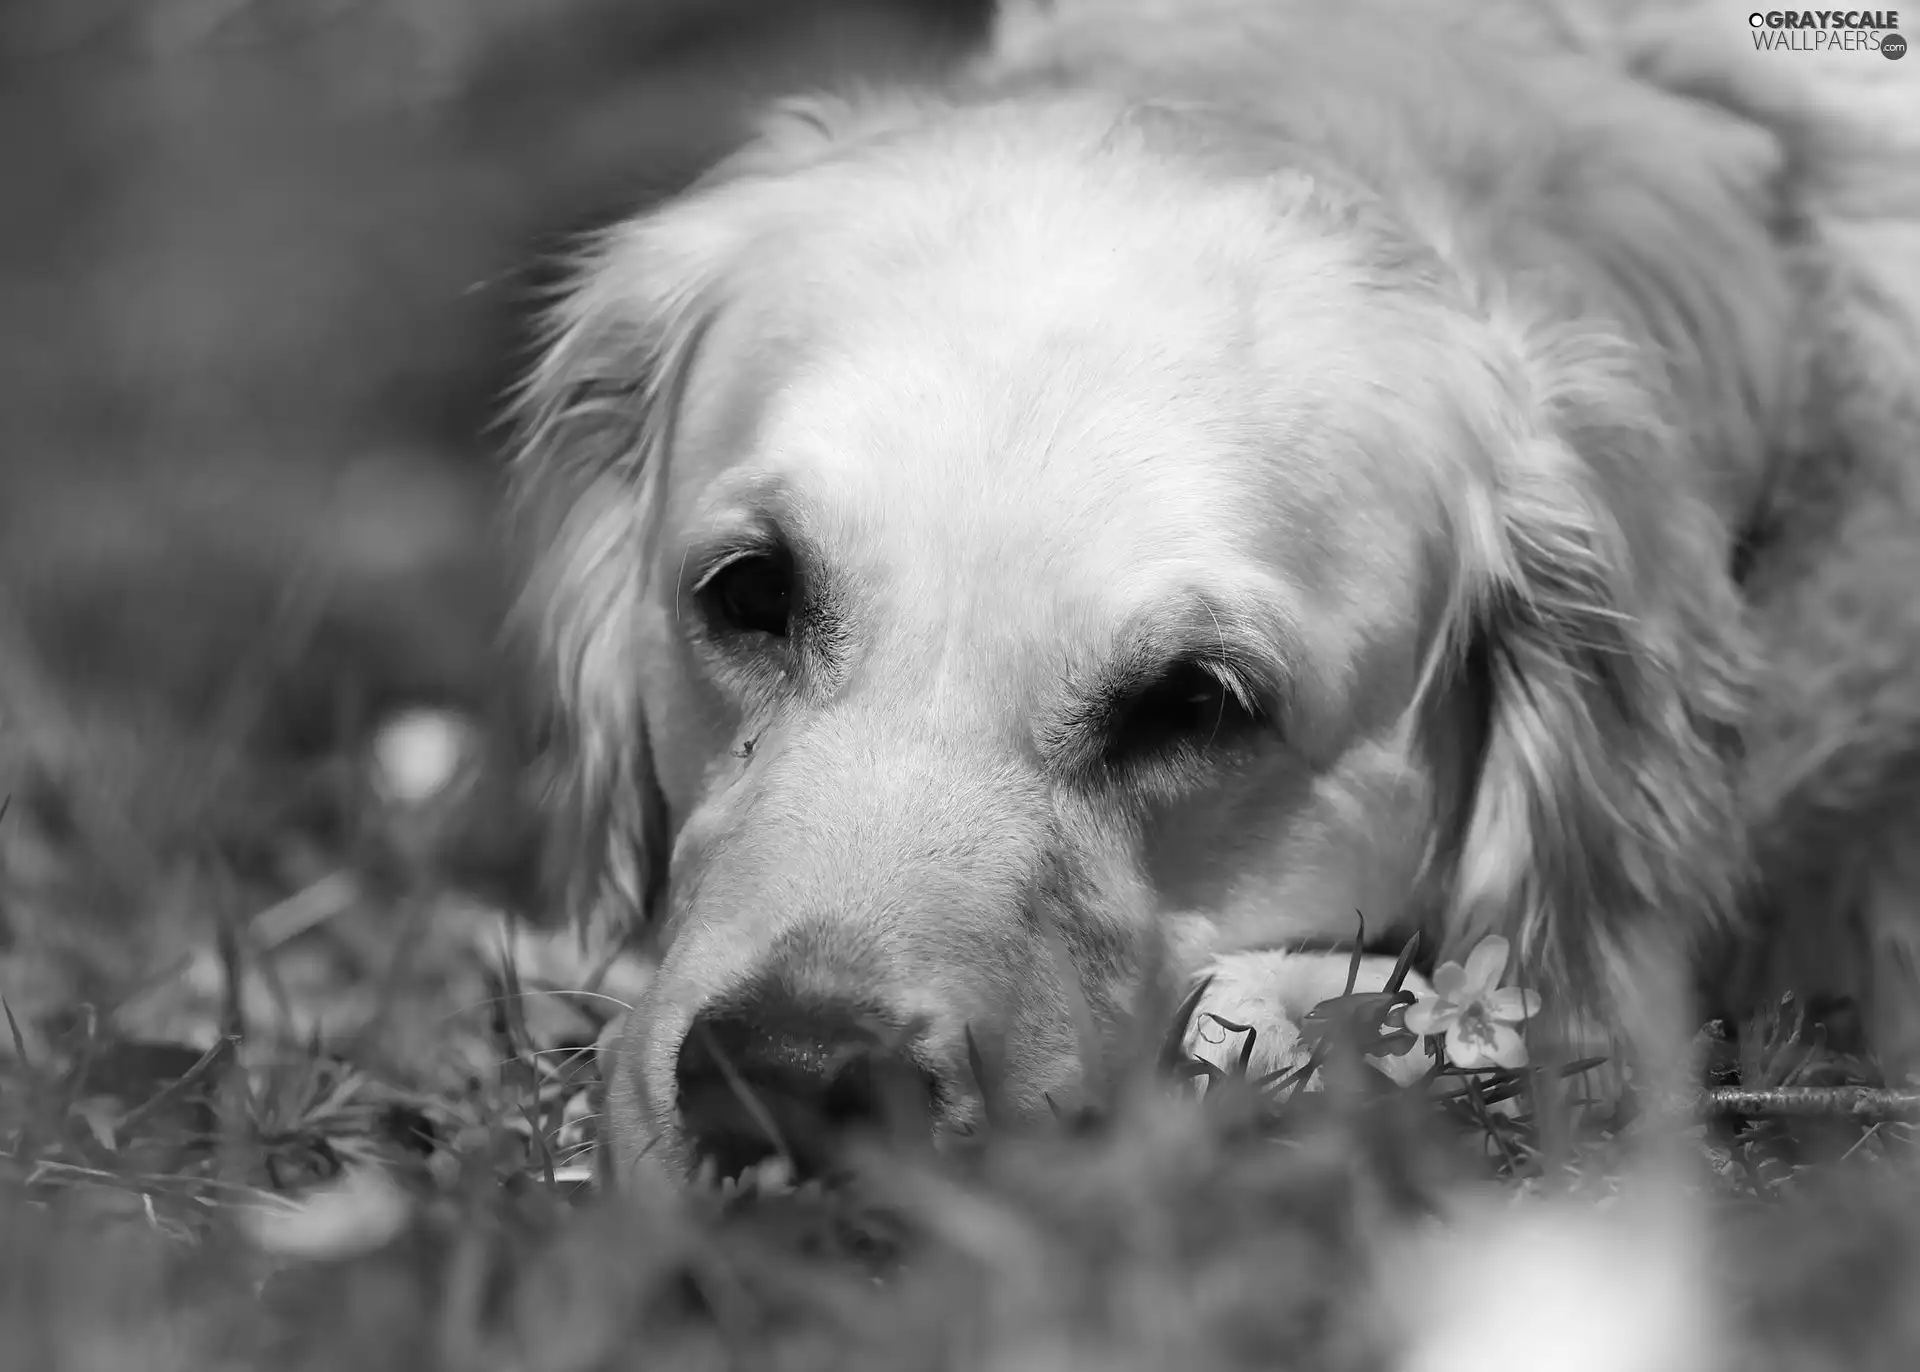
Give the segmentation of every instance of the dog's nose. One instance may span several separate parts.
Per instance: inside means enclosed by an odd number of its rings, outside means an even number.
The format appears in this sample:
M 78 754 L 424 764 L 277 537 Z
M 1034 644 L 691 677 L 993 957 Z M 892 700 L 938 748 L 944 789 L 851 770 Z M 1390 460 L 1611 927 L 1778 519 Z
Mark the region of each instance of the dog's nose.
M 733 1176 L 771 1157 L 786 1156 L 801 1179 L 828 1174 L 849 1138 L 861 1135 L 926 1138 L 932 1128 L 933 1079 L 915 1060 L 903 1034 L 885 1019 L 851 1005 L 773 995 L 758 995 L 700 1012 L 693 1021 L 677 1055 L 676 1080 L 679 1113 L 696 1159 L 712 1161 L 721 1177 Z

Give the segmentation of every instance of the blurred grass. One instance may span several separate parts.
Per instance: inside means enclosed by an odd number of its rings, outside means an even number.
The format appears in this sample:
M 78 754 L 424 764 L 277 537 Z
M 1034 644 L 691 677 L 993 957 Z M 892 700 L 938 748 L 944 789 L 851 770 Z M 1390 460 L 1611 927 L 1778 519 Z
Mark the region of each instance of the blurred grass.
M 921 1150 L 880 1151 L 846 1191 L 721 1195 L 650 1190 L 595 1197 L 568 1179 L 569 1127 L 583 1118 L 566 1101 L 595 1096 L 591 1072 L 578 1053 L 539 1047 L 504 991 L 465 1029 L 450 1021 L 447 1040 L 471 1032 L 490 1046 L 432 1087 L 398 1086 L 370 1045 L 277 1042 L 269 1031 L 223 1040 L 200 1056 L 118 1041 L 86 1018 L 5 1065 L 0 1101 L 0 1366 L 76 1372 L 115 1369 L 1248 1368 L 1367 1369 L 1418 1365 L 1429 1326 L 1463 1319 L 1499 1346 L 1502 1328 L 1531 1318 L 1512 1294 L 1522 1282 L 1552 1284 L 1555 1274 L 1502 1269 L 1497 1234 L 1492 1250 L 1455 1250 L 1432 1240 L 1435 1219 L 1490 1211 L 1564 1228 L 1578 1241 L 1605 1242 L 1573 1301 L 1592 1304 L 1595 1327 L 1548 1328 L 1571 1349 L 1653 1316 L 1620 1306 L 1606 1264 L 1673 1268 L 1704 1316 L 1725 1318 L 1724 1366 L 1753 1368 L 1909 1368 L 1920 1351 L 1920 1184 L 1900 1152 L 1857 1148 L 1846 1161 L 1735 1185 L 1703 1146 L 1679 1183 L 1652 1194 L 1665 1215 L 1700 1210 L 1708 1225 L 1707 1261 L 1696 1270 L 1635 1228 L 1582 1240 L 1594 1218 L 1633 1201 L 1629 1139 L 1594 1139 L 1565 1175 L 1495 1179 L 1499 1171 L 1473 1130 L 1450 1126 L 1413 1095 L 1384 1089 L 1294 1095 L 1278 1106 L 1228 1082 L 1195 1103 L 1136 1082 L 1107 1117 L 1027 1134 L 995 1133 L 959 1153 L 929 1158 Z M 1581 1368 L 1596 1364 L 1543 1346 L 1530 1366 Z

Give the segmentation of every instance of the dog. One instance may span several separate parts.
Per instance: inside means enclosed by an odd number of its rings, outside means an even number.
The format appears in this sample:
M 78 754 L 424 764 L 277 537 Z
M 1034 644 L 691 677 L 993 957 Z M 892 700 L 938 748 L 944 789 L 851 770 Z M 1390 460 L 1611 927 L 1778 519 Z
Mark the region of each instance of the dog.
M 1416 930 L 1432 966 L 1502 934 L 1547 1005 L 1542 1034 L 1632 1033 L 1649 969 L 1703 969 L 1772 924 L 1755 874 L 1789 867 L 1838 892 L 1835 869 L 1761 816 L 1783 793 L 1838 795 L 1799 722 L 1857 719 L 1853 819 L 1891 881 L 1920 734 L 1909 727 L 1920 629 L 1906 600 L 1867 579 L 1840 546 L 1795 494 L 1846 465 L 1892 472 L 1917 449 L 1859 436 L 1821 357 L 1824 302 L 1789 138 L 1766 120 L 1659 86 L 1546 7 L 1509 0 L 1067 0 L 1003 12 L 991 49 L 950 82 L 791 102 L 687 195 L 601 235 L 584 254 L 525 387 L 513 484 L 532 556 L 524 603 L 557 708 L 556 818 L 576 905 L 657 931 L 659 970 L 606 1049 L 609 1181 L 643 1168 L 737 1174 L 807 1138 L 903 1119 L 941 1140 L 1088 1099 L 1160 987 L 1211 972 L 1234 1014 L 1258 1015 L 1273 1061 L 1299 1061 L 1305 1010 L 1344 987 L 1358 911 L 1370 942 L 1358 985 L 1376 990 Z M 1809 582 L 1868 593 L 1824 647 L 1904 685 L 1907 716 L 1792 692 L 1771 667 L 1810 613 L 1768 610 L 1747 585 Z M 1860 897 L 1819 928 L 1896 916 Z M 1888 548 L 1920 528 L 1919 501 L 1894 509 Z

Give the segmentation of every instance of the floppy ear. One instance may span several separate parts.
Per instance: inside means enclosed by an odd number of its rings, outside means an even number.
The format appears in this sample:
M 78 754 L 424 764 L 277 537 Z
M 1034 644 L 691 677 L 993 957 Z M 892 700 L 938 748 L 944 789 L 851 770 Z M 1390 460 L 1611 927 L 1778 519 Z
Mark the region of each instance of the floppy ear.
M 774 108 L 751 141 L 678 200 L 594 237 L 576 259 L 543 331 L 541 356 L 514 399 L 518 434 L 509 470 L 515 537 L 525 563 L 517 635 L 536 658 L 549 714 L 544 772 L 549 881 L 576 921 L 627 927 L 643 919 L 663 879 L 667 824 L 639 695 L 638 627 L 658 544 L 665 486 L 681 399 L 709 328 L 767 216 L 777 179 L 898 118 L 905 102 L 824 99 L 790 101 Z
M 543 769 L 548 878 L 573 918 L 623 926 L 643 917 L 659 875 L 655 865 L 664 819 L 640 702 L 636 634 L 650 567 L 676 405 L 712 307 L 704 279 L 689 278 L 660 252 L 655 221 L 643 220 L 604 236 L 583 259 L 561 304 L 551 313 L 546 350 L 517 397 L 521 432 L 509 473 L 517 540 L 526 557 L 518 626 L 539 664 L 549 729 Z
M 1724 529 L 1687 483 L 1687 453 L 1631 373 L 1633 352 L 1587 327 L 1519 329 L 1533 431 L 1510 440 L 1478 518 L 1477 583 L 1461 616 L 1485 701 L 1485 747 L 1458 853 L 1446 942 L 1455 958 L 1488 933 L 1506 933 L 1561 1012 L 1618 1027 L 1639 993 L 1637 969 L 1649 955 L 1670 961 L 1730 919 L 1744 863 L 1732 778 L 1749 652 Z

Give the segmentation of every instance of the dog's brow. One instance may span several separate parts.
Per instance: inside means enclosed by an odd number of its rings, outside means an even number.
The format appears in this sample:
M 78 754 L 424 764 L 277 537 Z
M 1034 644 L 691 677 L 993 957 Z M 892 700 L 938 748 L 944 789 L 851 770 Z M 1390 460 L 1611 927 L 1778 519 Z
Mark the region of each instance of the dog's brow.
M 1283 687 L 1287 676 L 1286 654 L 1271 615 L 1231 599 L 1203 592 L 1179 596 L 1136 617 L 1124 640 L 1129 646 L 1115 657 L 1115 666 L 1155 673 L 1168 662 L 1183 658 L 1207 659 L 1242 668 L 1264 690 L 1277 691 Z
M 1107 655 L 1089 667 L 1067 669 L 1065 697 L 1056 712 L 1035 731 L 1043 752 L 1058 757 L 1075 754 L 1090 732 L 1100 728 L 1117 702 L 1157 681 L 1172 663 L 1187 660 L 1209 663 L 1251 698 L 1247 703 L 1281 723 L 1285 718 L 1290 676 L 1283 640 L 1266 616 L 1214 595 L 1189 592 L 1130 615 Z
M 697 592 L 729 565 L 744 557 L 772 554 L 791 550 L 791 544 L 778 529 L 756 523 L 703 538 L 688 545 L 687 554 L 682 560 L 682 581 L 686 589 Z
M 763 472 L 727 491 L 716 509 L 688 529 L 682 562 L 682 589 L 690 588 L 722 563 L 742 554 L 786 549 L 800 565 L 818 570 L 825 566 L 825 554 L 803 511 L 793 500 L 782 478 Z

